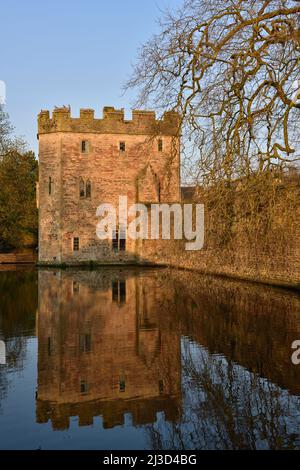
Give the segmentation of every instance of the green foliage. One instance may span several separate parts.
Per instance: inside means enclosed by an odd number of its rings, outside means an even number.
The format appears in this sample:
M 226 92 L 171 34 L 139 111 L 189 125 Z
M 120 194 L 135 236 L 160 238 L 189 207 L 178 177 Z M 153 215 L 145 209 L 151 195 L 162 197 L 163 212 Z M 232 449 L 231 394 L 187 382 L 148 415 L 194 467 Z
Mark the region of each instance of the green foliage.
M 29 151 L 22 153 L 14 149 L 8 151 L 1 156 L 0 165 L 0 248 L 16 248 L 35 245 L 37 238 L 37 216 L 36 199 L 35 195 L 38 170 L 38 163 L 33 152 Z
M 37 239 L 37 212 L 35 199 L 36 185 L 38 171 L 38 163 L 33 152 L 27 151 L 25 142 L 21 139 L 12 136 L 13 128 L 10 123 L 8 115 L 0 105 L 0 250 L 5 249 L 18 248 L 26 246 L 35 246 Z

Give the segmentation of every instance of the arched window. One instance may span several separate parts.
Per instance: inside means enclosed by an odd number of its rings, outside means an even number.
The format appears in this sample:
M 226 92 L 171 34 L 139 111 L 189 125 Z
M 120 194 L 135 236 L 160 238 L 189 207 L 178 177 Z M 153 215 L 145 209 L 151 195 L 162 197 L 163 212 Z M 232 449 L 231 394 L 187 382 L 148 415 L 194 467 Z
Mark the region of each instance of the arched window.
M 85 184 L 83 179 L 81 177 L 80 179 L 79 186 L 79 190 L 80 198 L 84 198 L 85 196 Z
M 86 198 L 91 198 L 91 182 L 92 181 L 88 180 L 86 182 L 86 194 L 85 192 Z

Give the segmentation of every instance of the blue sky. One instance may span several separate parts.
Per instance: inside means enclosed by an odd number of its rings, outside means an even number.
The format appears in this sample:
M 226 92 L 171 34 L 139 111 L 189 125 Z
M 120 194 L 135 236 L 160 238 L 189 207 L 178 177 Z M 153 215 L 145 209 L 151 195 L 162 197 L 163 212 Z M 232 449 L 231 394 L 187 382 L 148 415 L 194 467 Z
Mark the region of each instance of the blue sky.
M 49 1 L 33 0 L 0 0 L 0 80 L 5 81 L 7 94 L 6 109 L 15 128 L 16 134 L 22 136 L 28 141 L 30 148 L 36 151 L 37 115 L 40 109 L 52 109 L 56 105 L 71 105 L 73 116 L 79 116 L 79 107 L 90 107 L 95 109 L 96 118 L 101 116 L 103 106 L 108 105 L 130 109 L 134 96 L 131 92 L 122 96 L 122 86 L 131 71 L 131 65 L 135 60 L 138 48 L 144 42 L 158 29 L 156 21 L 161 15 L 161 11 L 168 7 L 175 8 L 181 4 L 183 0 L 53 0 Z

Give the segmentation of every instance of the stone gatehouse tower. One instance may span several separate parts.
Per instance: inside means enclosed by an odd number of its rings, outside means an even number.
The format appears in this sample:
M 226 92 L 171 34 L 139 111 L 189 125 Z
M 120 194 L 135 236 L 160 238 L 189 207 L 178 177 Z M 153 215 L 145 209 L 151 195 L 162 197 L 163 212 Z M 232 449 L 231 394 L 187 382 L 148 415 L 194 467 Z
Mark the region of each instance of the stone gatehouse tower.
M 131 120 L 124 119 L 124 110 L 116 110 L 112 107 L 104 107 L 102 119 L 95 119 L 93 109 L 80 109 L 80 118 L 73 118 L 68 107 L 54 109 L 51 118 L 49 111 L 41 111 L 38 117 L 39 161 L 39 188 L 38 192 L 39 218 L 39 262 L 49 264 L 90 262 L 117 263 L 141 261 L 143 252 L 143 240 L 134 241 L 126 237 L 127 227 L 119 227 L 114 240 L 99 240 L 96 234 L 96 227 L 99 219 L 96 215 L 97 207 L 104 202 L 118 206 L 119 196 L 128 196 L 128 206 L 138 201 L 147 205 L 156 202 L 180 202 L 180 156 L 178 127 L 179 123 L 178 114 L 171 112 L 165 113 L 162 120 L 157 120 L 153 111 L 133 111 Z

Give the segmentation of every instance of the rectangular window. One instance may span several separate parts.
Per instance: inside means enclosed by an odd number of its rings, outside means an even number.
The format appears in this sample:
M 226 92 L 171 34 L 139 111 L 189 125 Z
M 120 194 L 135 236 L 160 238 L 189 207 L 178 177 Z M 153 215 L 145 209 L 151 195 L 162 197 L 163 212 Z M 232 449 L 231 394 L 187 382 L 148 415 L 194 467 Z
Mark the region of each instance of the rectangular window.
M 126 386 L 125 380 L 124 379 L 120 379 L 119 386 L 120 393 L 121 392 L 125 392 Z
M 53 182 L 51 177 L 49 177 L 48 187 L 49 195 L 53 194 L 52 193 L 52 186 Z
M 85 183 L 83 179 L 81 178 L 80 177 L 79 186 L 79 191 L 80 197 L 81 199 L 85 197 Z
M 118 286 L 118 282 L 116 281 L 115 280 L 112 284 L 112 300 L 118 302 L 118 295 L 119 291 Z
M 79 239 L 78 237 L 74 237 L 73 242 L 73 251 L 79 251 Z
M 85 335 L 80 335 L 79 340 L 80 352 L 90 352 L 91 350 L 91 335 L 89 334 L 83 334 Z
M 119 247 L 119 235 L 118 230 L 114 230 L 116 231 L 113 231 L 112 243 L 112 247 L 114 251 L 118 251 Z
M 164 140 L 160 139 L 158 141 L 158 151 L 161 152 L 163 151 L 163 141 Z
M 126 302 L 126 283 L 125 281 L 121 281 L 119 285 L 120 297 L 120 302 L 122 303 Z
M 159 380 L 159 393 L 162 394 L 163 394 L 164 390 L 164 384 L 163 380 Z
M 121 226 L 120 227 L 120 231 L 119 250 L 121 251 L 125 251 L 126 249 L 126 231 L 125 227 Z
M 117 252 L 120 251 L 125 251 L 126 249 L 126 228 L 120 225 L 119 230 L 117 230 L 113 231 L 112 238 L 112 246 L 113 250 Z
M 73 281 L 73 295 L 78 294 L 79 292 L 79 283 L 77 281 Z
M 126 301 L 126 281 L 114 281 L 112 284 L 112 300 L 119 303 L 125 303 Z
M 119 143 L 119 149 L 121 152 L 125 152 L 126 148 L 125 142 L 123 141 Z
M 120 242 L 119 247 L 120 251 L 126 251 L 126 238 L 120 238 Z
M 81 143 L 81 152 L 84 153 L 88 153 L 89 149 L 89 142 L 86 140 L 82 140 Z
M 81 380 L 80 385 L 80 391 L 83 395 L 84 394 L 88 393 L 88 384 L 85 380 Z
M 91 181 L 89 180 L 87 180 L 86 185 L 86 198 L 91 198 Z

